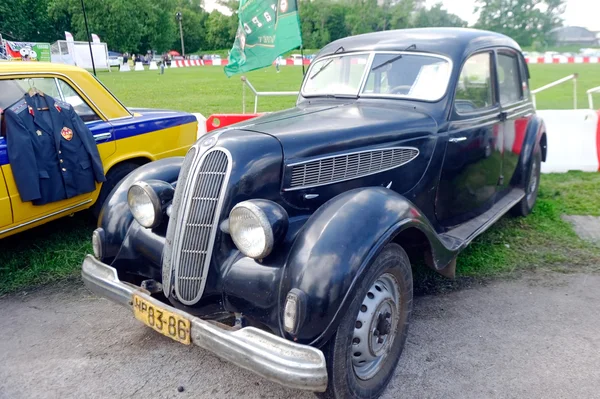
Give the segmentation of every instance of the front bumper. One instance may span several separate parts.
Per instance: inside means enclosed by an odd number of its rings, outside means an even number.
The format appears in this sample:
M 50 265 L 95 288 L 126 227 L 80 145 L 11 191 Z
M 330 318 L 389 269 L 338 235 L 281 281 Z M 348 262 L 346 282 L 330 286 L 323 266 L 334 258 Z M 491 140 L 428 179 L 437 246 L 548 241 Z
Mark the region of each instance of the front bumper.
M 191 321 L 191 340 L 194 344 L 214 353 L 218 356 L 248 370 L 252 371 L 269 380 L 291 388 L 323 392 L 327 386 L 327 374 L 324 356 L 320 350 L 311 346 L 298 344 L 253 327 L 235 329 L 219 323 L 206 321 L 154 299 L 142 288 L 120 281 L 116 269 L 97 260 L 92 255 L 87 255 L 82 266 L 82 276 L 85 284 L 91 291 L 126 307 L 133 311 L 132 294 L 136 294 L 171 312 L 180 314 Z

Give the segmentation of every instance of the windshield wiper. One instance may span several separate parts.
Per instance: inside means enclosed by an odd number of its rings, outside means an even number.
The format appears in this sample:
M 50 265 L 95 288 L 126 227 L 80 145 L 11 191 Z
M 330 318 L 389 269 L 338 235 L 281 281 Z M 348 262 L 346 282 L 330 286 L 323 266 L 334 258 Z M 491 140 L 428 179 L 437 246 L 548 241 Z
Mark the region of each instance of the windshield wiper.
M 334 60 L 334 58 L 333 58 L 328 61 L 316 72 L 310 77 L 311 81 L 313 79 L 320 73 L 330 65 Z M 344 49 L 341 45 L 333 54 L 335 54 L 339 52 L 340 50 L 344 51 Z
M 388 60 L 383 62 L 380 64 L 372 68 L 371 71 L 374 71 L 383 67 L 397 60 L 402 58 L 404 56 L 401 54 Z M 412 49 L 416 49 L 416 45 L 414 44 L 413 44 L 409 46 L 403 51 L 406 51 Z
M 371 71 L 374 71 L 383 67 L 403 57 L 403 55 L 399 55 L 383 62 L 376 66 L 371 69 Z

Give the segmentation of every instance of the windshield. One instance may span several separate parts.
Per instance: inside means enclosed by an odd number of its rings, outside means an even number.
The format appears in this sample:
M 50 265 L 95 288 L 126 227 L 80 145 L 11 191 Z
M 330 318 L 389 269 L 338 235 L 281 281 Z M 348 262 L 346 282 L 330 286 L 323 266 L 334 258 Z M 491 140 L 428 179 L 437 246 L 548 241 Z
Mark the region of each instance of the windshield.
M 357 96 L 366 66 L 369 54 L 358 54 L 354 55 L 344 55 L 325 58 L 317 61 L 312 65 L 308 74 L 302 91 L 304 96 L 327 95 Z
M 369 54 L 361 54 L 344 54 L 326 58 L 319 60 L 312 65 L 305 81 L 302 92 L 303 96 L 347 96 L 362 97 L 393 97 L 414 99 L 428 101 L 438 101 L 445 93 L 448 85 L 451 69 L 450 61 L 442 57 L 432 55 L 408 53 L 375 53 L 369 63 Z M 360 87 L 366 74 L 366 79 L 364 87 Z

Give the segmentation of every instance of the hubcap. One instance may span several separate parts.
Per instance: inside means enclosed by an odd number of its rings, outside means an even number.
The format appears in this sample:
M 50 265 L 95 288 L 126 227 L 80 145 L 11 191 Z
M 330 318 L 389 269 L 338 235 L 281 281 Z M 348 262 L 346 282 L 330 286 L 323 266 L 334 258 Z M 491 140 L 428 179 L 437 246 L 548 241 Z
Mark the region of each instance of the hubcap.
M 397 324 L 399 315 L 400 295 L 399 285 L 395 277 L 389 273 L 385 273 L 376 280 L 369 290 L 363 301 L 356 320 L 351 349 L 351 357 L 355 373 L 360 379 L 365 380 L 372 378 L 384 364 L 391 348 L 397 332 Z

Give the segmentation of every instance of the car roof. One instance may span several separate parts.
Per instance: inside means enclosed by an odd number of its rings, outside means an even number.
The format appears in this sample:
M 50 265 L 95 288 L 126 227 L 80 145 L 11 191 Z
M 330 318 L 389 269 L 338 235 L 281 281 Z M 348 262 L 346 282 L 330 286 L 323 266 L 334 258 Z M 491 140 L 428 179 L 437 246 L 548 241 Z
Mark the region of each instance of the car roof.
M 0 62 L 0 73 L 20 73 L 24 72 L 53 73 L 61 73 L 66 74 L 70 72 L 86 72 L 84 69 L 74 66 L 66 64 L 45 62 L 29 61 L 24 62 L 22 61 L 8 61 L 6 62 Z
M 502 34 L 488 31 L 466 28 L 416 28 L 375 32 L 353 36 L 337 40 L 327 45 L 319 52 L 318 56 L 333 54 L 342 46 L 343 52 L 360 51 L 401 51 L 410 48 L 411 51 L 431 53 L 444 55 L 459 63 L 466 56 L 481 49 L 492 47 L 508 47 L 520 51 L 519 45 L 512 39 Z

